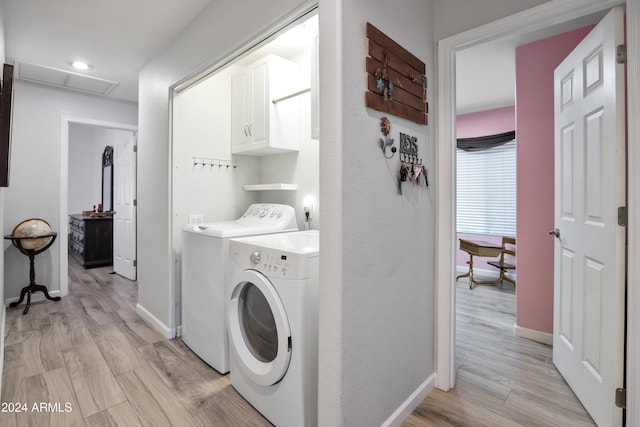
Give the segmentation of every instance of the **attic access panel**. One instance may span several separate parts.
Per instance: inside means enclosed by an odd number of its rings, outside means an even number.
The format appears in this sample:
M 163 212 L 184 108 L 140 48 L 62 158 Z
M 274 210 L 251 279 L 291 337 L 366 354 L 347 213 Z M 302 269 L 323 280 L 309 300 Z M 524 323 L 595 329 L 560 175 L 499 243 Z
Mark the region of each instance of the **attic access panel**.
M 368 74 L 368 90 L 365 94 L 366 106 L 370 108 L 410 120 L 419 124 L 427 125 L 428 104 L 426 98 L 427 79 L 426 74 L 426 64 L 371 24 L 366 23 L 366 35 L 369 40 L 369 55 L 366 59 L 366 70 Z

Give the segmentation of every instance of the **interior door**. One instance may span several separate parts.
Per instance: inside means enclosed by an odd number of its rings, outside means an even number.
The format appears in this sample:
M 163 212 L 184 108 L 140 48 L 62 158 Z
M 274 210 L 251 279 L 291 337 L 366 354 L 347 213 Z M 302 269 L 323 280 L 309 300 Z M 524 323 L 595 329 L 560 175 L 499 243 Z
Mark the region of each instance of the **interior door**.
M 136 280 L 136 149 L 137 137 L 135 131 L 126 142 L 118 144 L 114 147 L 114 209 L 115 213 L 113 217 L 114 241 L 113 267 L 115 272 L 131 280 Z
M 615 389 L 623 386 L 624 357 L 625 281 L 625 227 L 618 225 L 618 208 L 625 206 L 625 136 L 624 65 L 616 63 L 616 46 L 624 42 L 624 17 L 622 8 L 618 7 L 611 10 L 564 61 L 556 68 L 554 78 L 555 118 L 555 229 L 550 232 L 556 236 L 554 248 L 554 317 L 553 358 L 556 366 L 594 420 L 601 427 L 622 425 L 622 410 L 614 404 Z

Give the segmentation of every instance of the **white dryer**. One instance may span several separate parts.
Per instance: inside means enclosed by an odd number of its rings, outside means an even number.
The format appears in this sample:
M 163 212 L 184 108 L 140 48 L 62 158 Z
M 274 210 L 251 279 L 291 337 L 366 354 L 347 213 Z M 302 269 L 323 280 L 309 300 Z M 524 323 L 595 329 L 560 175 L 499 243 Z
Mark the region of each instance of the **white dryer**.
M 236 239 L 230 240 L 229 253 L 233 274 L 229 305 L 230 376 L 232 386 L 252 405 L 277 427 L 317 426 L 318 350 L 318 315 L 319 233 L 313 230 Z
M 221 373 L 227 373 L 229 369 L 228 344 L 226 314 L 228 295 L 227 285 L 228 281 L 228 250 L 229 238 L 283 232 L 298 230 L 294 209 L 289 205 L 269 204 L 252 204 L 238 220 L 184 226 L 182 234 L 181 305 L 181 338 L 201 359 Z

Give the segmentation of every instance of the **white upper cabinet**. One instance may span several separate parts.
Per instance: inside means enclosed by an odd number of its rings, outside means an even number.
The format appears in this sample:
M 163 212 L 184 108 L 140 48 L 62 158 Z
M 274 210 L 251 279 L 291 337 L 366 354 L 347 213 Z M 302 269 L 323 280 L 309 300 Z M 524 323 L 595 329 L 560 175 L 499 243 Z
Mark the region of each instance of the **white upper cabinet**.
M 298 90 L 298 66 L 294 63 L 272 54 L 269 54 L 246 67 L 240 72 L 232 76 L 232 153 L 259 156 L 299 150 L 299 98 L 295 97 L 279 100 Z

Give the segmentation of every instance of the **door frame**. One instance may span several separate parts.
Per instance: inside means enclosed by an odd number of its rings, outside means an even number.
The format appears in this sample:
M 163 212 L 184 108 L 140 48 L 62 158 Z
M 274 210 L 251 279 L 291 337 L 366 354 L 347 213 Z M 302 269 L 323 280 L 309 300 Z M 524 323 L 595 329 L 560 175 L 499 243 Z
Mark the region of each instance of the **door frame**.
M 60 254 L 59 267 L 60 275 L 59 279 L 60 287 L 60 296 L 64 296 L 68 295 L 68 192 L 69 168 L 69 127 L 73 124 L 87 125 L 104 128 L 138 132 L 138 126 L 122 123 L 112 122 L 89 118 L 68 115 L 63 113 L 61 117 L 60 172 L 60 215 L 58 229 L 58 239 L 60 247 Z
M 592 14 L 620 4 L 626 4 L 627 71 L 627 93 L 636 94 L 640 92 L 640 44 L 633 42 L 640 39 L 640 0 L 554 0 L 522 12 L 438 41 L 437 96 L 437 106 L 436 183 L 436 269 L 436 385 L 439 389 L 447 391 L 455 386 L 455 287 L 451 286 L 455 277 L 455 202 L 456 198 L 455 175 L 455 128 L 456 124 L 455 101 L 455 63 L 457 51 L 508 36 L 523 35 Z M 635 168 L 628 168 L 628 207 L 627 324 L 640 325 L 640 266 L 640 195 L 640 172 Z M 634 422 L 640 409 L 640 380 L 636 378 L 640 371 L 640 331 L 630 327 L 627 331 L 626 369 L 627 407 L 627 425 L 640 425 Z M 640 126 L 634 121 L 628 121 L 627 154 L 627 164 L 640 164 Z M 630 95 L 627 100 L 627 117 L 636 117 L 640 112 L 640 97 Z

